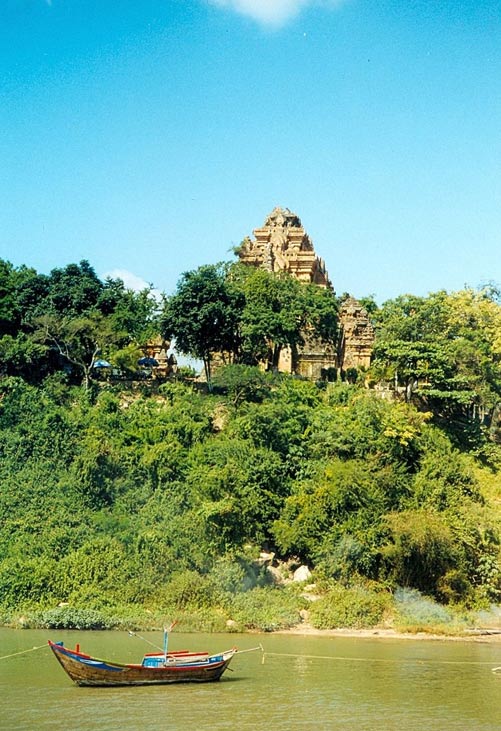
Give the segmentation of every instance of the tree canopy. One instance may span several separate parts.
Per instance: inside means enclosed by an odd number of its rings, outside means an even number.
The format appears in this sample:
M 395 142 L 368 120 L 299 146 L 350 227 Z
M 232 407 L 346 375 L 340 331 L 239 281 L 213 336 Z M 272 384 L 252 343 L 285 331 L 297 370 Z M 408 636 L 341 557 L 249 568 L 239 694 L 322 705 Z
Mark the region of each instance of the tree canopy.
M 386 303 L 373 315 L 377 334 L 371 375 L 377 380 L 387 380 L 403 388 L 406 399 L 423 403 L 440 419 L 461 425 L 467 422 L 482 422 L 493 410 L 501 396 L 501 310 L 495 289 L 488 287 L 480 290 L 467 289 L 452 293 L 442 291 L 423 297 L 404 295 Z
M 163 335 L 167 337 L 174 337 L 177 349 L 186 354 L 203 360 L 208 382 L 211 378 L 211 364 L 215 355 L 229 362 L 251 365 L 264 363 L 269 371 L 277 368 L 282 349 L 288 347 L 294 352 L 303 344 L 306 333 L 333 344 L 336 338 L 338 305 L 332 292 L 313 285 L 306 285 L 285 274 L 278 276 L 265 270 L 239 265 L 218 264 L 204 266 L 195 271 L 185 273 L 178 284 L 176 292 L 167 299 L 162 318 Z
M 167 299 L 162 315 L 162 334 L 166 337 L 175 339 L 177 349 L 181 352 L 203 361 L 208 382 L 211 382 L 211 363 L 214 352 L 235 352 L 238 348 L 238 320 L 241 307 L 241 296 L 227 284 L 228 266 L 223 264 L 202 266 L 198 270 L 183 274 L 175 294 Z
M 120 279 L 101 281 L 87 261 L 52 270 L 49 275 L 39 274 L 34 270 L 23 267 L 17 269 L 8 262 L 0 260 L 0 373 L 7 375 L 21 375 L 31 381 L 36 382 L 59 370 L 64 370 L 74 379 L 88 384 L 93 374 L 93 364 L 98 357 L 112 359 L 114 352 L 132 343 L 143 344 L 153 335 L 158 333 L 158 304 L 153 297 L 150 288 L 138 293 L 128 290 Z

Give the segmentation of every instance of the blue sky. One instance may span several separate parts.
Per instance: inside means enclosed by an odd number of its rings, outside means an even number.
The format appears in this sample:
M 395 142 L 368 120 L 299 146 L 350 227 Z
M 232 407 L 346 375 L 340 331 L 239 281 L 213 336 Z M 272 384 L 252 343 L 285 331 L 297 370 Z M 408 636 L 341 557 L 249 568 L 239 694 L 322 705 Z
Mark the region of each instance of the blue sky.
M 298 213 L 327 267 L 337 293 L 374 294 L 379 302 L 406 293 L 419 294 L 501 281 L 501 5 L 497 0 L 2 0 L 0 7 L 0 257 L 44 271 L 87 258 L 100 276 L 117 271 L 128 272 L 170 294 L 183 272 L 204 264 L 233 259 L 231 248 L 260 225 L 277 204 Z

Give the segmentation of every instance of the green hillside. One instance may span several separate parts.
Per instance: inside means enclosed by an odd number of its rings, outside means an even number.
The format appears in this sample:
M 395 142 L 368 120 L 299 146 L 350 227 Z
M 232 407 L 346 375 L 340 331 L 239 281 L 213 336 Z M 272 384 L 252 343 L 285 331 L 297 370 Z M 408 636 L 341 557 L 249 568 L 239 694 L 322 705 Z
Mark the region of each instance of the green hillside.
M 336 306 L 286 281 L 280 283 L 273 317 L 249 297 L 249 285 L 230 267 L 203 268 L 192 276 L 200 296 L 218 282 L 218 320 L 204 312 L 200 299 L 177 310 L 181 289 L 160 308 L 147 292 L 134 295 L 119 281 L 100 282 L 86 261 L 46 275 L 0 263 L 0 619 L 17 626 L 154 627 L 176 617 L 184 629 L 274 629 L 299 624 L 302 612 L 316 626 L 425 628 L 451 632 L 496 621 L 501 592 L 501 448 L 498 441 L 497 414 L 501 388 L 501 308 L 496 290 L 436 293 L 424 298 L 405 296 L 380 306 L 367 302 L 378 335 L 372 369 L 332 383 L 315 383 L 261 371 L 256 366 L 272 336 L 285 347 L 298 338 L 297 323 L 333 335 Z M 154 333 L 173 334 L 185 351 L 210 363 L 216 348 L 234 352 L 233 364 L 210 373 L 209 389 L 191 381 L 183 369 L 169 381 L 141 379 L 136 365 L 141 344 Z M 128 378 L 96 377 L 96 354 L 118 367 Z M 308 565 L 312 575 L 302 582 L 292 581 L 293 570 Z M 285 310 L 304 313 L 302 318 L 285 318 Z M 184 343 L 180 338 L 181 314 L 186 318 Z

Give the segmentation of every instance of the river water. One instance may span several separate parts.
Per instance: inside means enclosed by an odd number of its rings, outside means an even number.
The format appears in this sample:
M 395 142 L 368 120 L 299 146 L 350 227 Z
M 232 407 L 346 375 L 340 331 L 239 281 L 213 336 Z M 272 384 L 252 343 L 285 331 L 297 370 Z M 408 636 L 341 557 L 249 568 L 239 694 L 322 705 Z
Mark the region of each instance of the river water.
M 150 729 L 236 731 L 442 731 L 501 731 L 501 675 L 492 674 L 492 668 L 501 665 L 501 644 L 470 642 L 451 642 L 274 635 L 185 635 L 174 633 L 170 636 L 170 649 L 220 651 L 235 645 L 242 650 L 263 644 L 265 655 L 257 651 L 236 656 L 220 683 L 124 688 L 79 688 L 72 683 L 47 648 L 0 660 L 0 729 L 8 731 L 141 731 Z M 49 638 L 72 647 L 78 642 L 84 652 L 120 662 L 136 662 L 153 648 L 124 632 L 73 632 L 0 629 L 0 657 L 44 645 Z M 142 633 L 144 637 L 161 646 L 161 633 Z

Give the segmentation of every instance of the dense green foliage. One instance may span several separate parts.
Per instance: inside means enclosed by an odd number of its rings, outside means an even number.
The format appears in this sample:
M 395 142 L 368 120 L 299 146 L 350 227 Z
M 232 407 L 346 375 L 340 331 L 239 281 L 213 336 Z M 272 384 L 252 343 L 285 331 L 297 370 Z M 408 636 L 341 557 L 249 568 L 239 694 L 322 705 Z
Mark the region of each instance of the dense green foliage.
M 223 290 L 232 293 L 186 334 L 186 350 L 210 360 L 213 348 L 234 348 L 235 361 L 215 374 L 212 393 L 178 381 L 131 385 L 104 381 L 82 388 L 93 344 L 85 339 L 94 326 L 103 339 L 103 354 L 110 356 L 150 335 L 155 316 L 148 297 L 129 293 L 120 282 L 100 283 L 86 262 L 44 276 L 3 263 L 0 273 L 0 616 L 6 621 L 24 613 L 25 621 L 44 626 L 105 627 L 154 623 L 175 615 L 192 628 L 272 629 L 294 625 L 307 608 L 315 626 L 369 626 L 394 619 L 401 626 L 423 626 L 425 614 L 436 625 L 455 615 L 501 602 L 500 449 L 489 421 L 498 405 L 501 310 L 492 293 L 441 293 L 425 298 L 401 298 L 372 311 L 378 335 L 375 360 L 365 382 L 392 384 L 404 398 L 385 398 L 362 382 L 320 384 L 264 373 L 251 364 L 276 342 L 293 346 L 295 335 L 284 309 L 304 326 L 335 334 L 333 305 L 305 288 L 301 298 L 288 283 L 270 289 L 266 273 L 253 272 L 247 277 L 223 267 L 205 268 L 183 278 L 177 297 Z M 302 563 L 313 571 L 312 589 L 276 581 L 281 567 Z M 67 329 L 63 341 L 72 351 L 62 361 L 81 362 L 76 375 L 62 366 L 60 345 L 50 345 L 52 334 Z M 179 302 L 168 301 L 162 321 L 181 324 Z M 264 549 L 275 554 L 274 571 L 268 570 L 259 553 Z M 228 336 L 214 328 L 214 318 L 226 318 Z M 273 322 L 269 302 L 284 297 Z
M 97 371 L 93 368 L 97 359 L 116 359 L 117 364 L 134 367 L 140 354 L 137 347 L 158 332 L 158 306 L 148 288 L 138 294 L 128 290 L 120 279 L 101 281 L 87 261 L 69 265 L 62 269 L 55 269 L 47 276 L 26 267 L 15 268 L 8 262 L 0 260 L 0 375 L 18 375 L 29 381 L 39 383 L 44 377 L 63 370 L 73 382 L 83 382 L 87 387 Z
M 310 615 L 313 626 L 319 629 L 328 629 L 334 627 L 353 628 L 357 629 L 373 627 L 381 623 L 390 604 L 389 596 L 381 591 L 377 592 L 361 586 L 346 587 L 338 584 L 318 600 L 312 604 Z
M 180 384 L 165 384 L 155 397 L 103 388 L 95 399 L 78 387 L 63 387 L 54 376 L 38 387 L 13 378 L 1 381 L 0 424 L 1 465 L 0 594 L 4 609 L 56 607 L 60 603 L 99 610 L 137 604 L 154 612 L 214 608 L 233 621 L 254 626 L 252 603 L 242 605 L 234 597 L 254 587 L 266 587 L 271 577 L 256 565 L 258 549 L 266 544 L 284 558 L 292 554 L 315 568 L 320 580 L 348 585 L 369 580 L 388 587 L 410 586 L 446 602 L 496 602 L 501 588 L 499 568 L 499 517 L 478 491 L 474 463 L 454 448 L 447 437 L 411 406 L 387 402 L 358 387 L 332 384 L 325 390 L 301 381 L 280 378 L 258 401 L 228 402 L 224 396 L 206 396 Z M 274 625 L 270 618 L 261 620 L 261 627 Z
M 187 355 L 201 359 L 204 364 L 207 381 L 211 386 L 212 362 L 215 353 L 227 363 L 254 365 L 264 363 L 269 371 L 277 368 L 282 348 L 289 347 L 293 352 L 303 343 L 305 332 L 312 333 L 325 342 L 334 342 L 336 336 L 338 303 L 332 291 L 312 285 L 305 285 L 287 275 L 278 276 L 264 270 L 240 265 L 206 265 L 195 271 L 184 274 L 174 295 L 167 299 L 162 318 L 163 335 L 168 338 L 175 338 L 178 349 Z
M 372 374 L 377 382 L 385 379 L 401 387 L 407 400 L 426 406 L 434 415 L 435 420 L 445 428 L 461 443 L 472 447 L 482 441 L 478 426 L 488 421 L 501 397 L 501 307 L 498 300 L 499 294 L 492 286 L 478 291 L 468 289 L 450 294 L 443 291 L 424 297 L 405 295 L 387 303 L 373 314 L 377 329 L 377 337 Z

